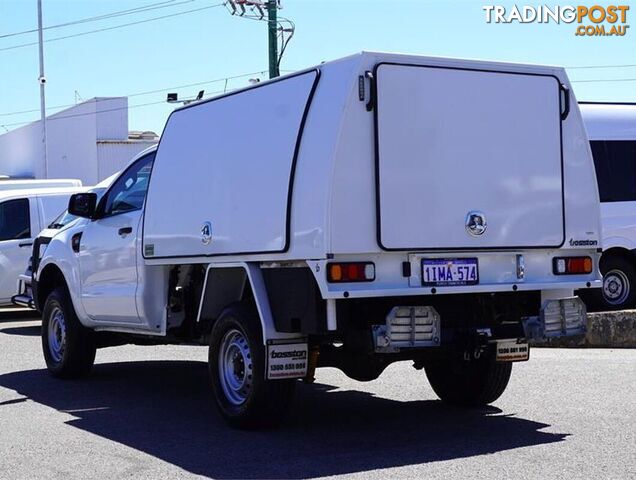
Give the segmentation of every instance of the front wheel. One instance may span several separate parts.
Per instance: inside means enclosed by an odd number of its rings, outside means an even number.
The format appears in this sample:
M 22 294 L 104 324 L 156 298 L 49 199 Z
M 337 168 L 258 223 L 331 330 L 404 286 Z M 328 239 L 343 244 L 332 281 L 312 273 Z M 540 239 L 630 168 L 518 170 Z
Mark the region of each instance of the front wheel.
M 511 362 L 496 362 L 491 359 L 483 359 L 470 361 L 458 360 L 438 360 L 432 361 L 425 365 L 426 374 L 431 386 L 437 395 L 443 402 L 454 405 L 471 407 L 482 406 L 492 403 L 502 395 L 506 388 L 511 375 L 512 366 Z
M 69 295 L 65 288 L 57 288 L 48 296 L 43 310 L 41 336 L 44 357 L 49 371 L 53 376 L 61 378 L 75 378 L 87 375 L 93 366 L 96 352 L 96 347 L 93 332 L 82 325 L 77 317 Z
M 216 402 L 221 414 L 228 423 L 234 427 L 246 429 L 275 426 L 281 422 L 290 407 L 296 383 L 296 380 L 269 380 L 265 378 L 266 356 L 262 338 L 261 325 L 256 313 L 244 305 L 236 304 L 225 309 L 215 324 L 210 337 L 209 356 L 209 370 Z

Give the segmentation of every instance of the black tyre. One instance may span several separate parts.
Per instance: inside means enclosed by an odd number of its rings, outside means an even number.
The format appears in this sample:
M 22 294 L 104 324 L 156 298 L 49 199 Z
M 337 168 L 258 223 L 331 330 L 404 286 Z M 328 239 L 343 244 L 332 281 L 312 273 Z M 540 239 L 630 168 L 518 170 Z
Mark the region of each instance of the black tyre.
M 210 338 L 209 355 L 209 370 L 215 398 L 221 414 L 230 425 L 239 428 L 248 429 L 277 426 L 283 419 L 291 404 L 297 380 L 280 380 L 270 381 L 265 378 L 266 366 L 266 353 L 262 338 L 261 324 L 257 314 L 251 309 L 238 303 L 225 309 L 213 327 Z
M 69 295 L 65 288 L 57 288 L 49 295 L 45 303 L 42 316 L 42 327 L 41 334 L 43 353 L 49 371 L 53 376 L 61 378 L 77 378 L 87 375 L 93 366 L 96 352 L 96 347 L 93 332 L 82 325 L 77 317 Z
M 601 292 L 601 304 L 597 306 L 604 310 L 620 310 L 633 308 L 636 302 L 636 270 L 632 261 L 620 256 L 611 256 L 601 260 L 601 272 L 603 275 L 603 286 Z
M 472 407 L 487 405 L 495 401 L 503 394 L 511 376 L 512 364 L 508 362 L 498 362 L 488 359 L 482 359 L 477 361 L 449 360 L 432 361 L 425 365 L 425 371 L 431 386 L 437 395 L 443 402 L 454 405 Z

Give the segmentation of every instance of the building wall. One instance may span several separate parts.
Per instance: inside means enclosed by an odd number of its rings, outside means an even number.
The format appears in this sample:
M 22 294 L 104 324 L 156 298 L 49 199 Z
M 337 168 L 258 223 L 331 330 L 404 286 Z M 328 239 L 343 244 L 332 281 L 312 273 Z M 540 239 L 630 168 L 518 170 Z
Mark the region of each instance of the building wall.
M 99 120 L 95 114 L 96 101 L 89 101 L 47 117 L 47 178 L 79 178 L 86 184 L 93 184 L 97 178 L 97 158 L 96 135 L 97 125 Z M 44 176 L 43 158 L 37 158 L 36 163 L 36 169 L 38 162 L 40 168 L 36 170 L 36 177 Z
M 15 177 L 31 177 L 38 176 L 41 178 L 42 172 L 36 172 L 36 160 L 43 157 L 43 149 L 42 136 L 40 122 L 36 122 L 11 131 L 7 133 L 0 135 L 0 175 L 5 175 Z
M 153 141 L 131 141 L 123 142 L 101 141 L 97 143 L 98 167 L 99 168 L 98 175 L 101 180 L 124 168 L 134 156 L 149 147 L 158 143 Z
M 82 103 L 47 117 L 47 168 L 45 173 L 41 125 L 40 120 L 0 136 L 0 175 L 40 178 L 80 178 L 85 185 L 93 185 L 126 165 L 132 156 L 156 142 L 138 141 L 128 141 L 127 97 L 100 97 Z

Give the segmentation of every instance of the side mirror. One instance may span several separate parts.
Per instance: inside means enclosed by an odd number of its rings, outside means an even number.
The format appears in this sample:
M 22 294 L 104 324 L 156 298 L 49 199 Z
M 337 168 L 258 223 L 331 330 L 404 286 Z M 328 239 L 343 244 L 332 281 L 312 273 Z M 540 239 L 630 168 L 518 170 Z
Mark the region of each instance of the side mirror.
M 73 215 L 80 217 L 92 219 L 95 216 L 97 204 L 97 193 L 78 193 L 71 196 L 69 200 L 68 212 Z

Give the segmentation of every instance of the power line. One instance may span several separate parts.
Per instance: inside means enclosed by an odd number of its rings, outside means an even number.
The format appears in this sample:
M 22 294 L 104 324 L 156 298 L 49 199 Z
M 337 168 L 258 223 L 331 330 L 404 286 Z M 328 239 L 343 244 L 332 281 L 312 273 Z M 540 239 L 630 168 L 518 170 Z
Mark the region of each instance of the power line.
M 574 66 L 564 67 L 567 69 L 595 69 L 618 68 L 629 68 L 636 67 L 636 64 L 623 64 L 621 65 L 594 65 L 578 66 Z
M 172 90 L 176 90 L 204 85 L 212 83 L 216 83 L 259 74 L 264 74 L 266 70 L 252 72 L 233 76 L 209 80 L 164 88 L 138 92 L 121 96 L 134 97 L 169 91 Z M 38 112 L 40 109 L 29 109 L 31 110 L 26 110 L 3 113 L 0 113 L 0 116 L 10 116 L 28 113 Z M 47 108 L 50 110 L 71 107 L 77 104 L 66 104 Z M 94 99 L 97 101 L 107 101 L 110 99 L 99 100 L 101 99 Z
M 162 103 L 166 103 L 164 99 L 160 101 L 157 101 L 140 104 L 129 105 L 126 107 L 120 107 L 108 109 L 101 110 L 97 112 L 91 112 L 72 114 L 64 115 L 57 117 L 47 117 L 47 123 L 53 121 L 70 118 L 80 117 L 99 114 L 100 113 L 104 113 L 123 110 L 126 110 L 154 105 Z M 18 122 L 3 124 L 5 126 L 16 126 L 29 124 L 38 120 L 33 121 Z
M 213 5 L 179 12 L 175 13 L 127 23 L 79 33 L 65 36 L 57 37 L 45 40 L 45 42 L 50 42 L 73 38 L 90 34 L 102 32 L 126 27 L 145 23 L 178 16 L 223 6 L 223 3 L 219 3 Z M 0 51 L 6 51 L 35 45 L 39 42 L 31 42 L 29 43 L 19 44 L 8 47 L 0 48 Z
M 101 110 L 97 112 L 89 112 L 63 115 L 56 117 L 48 117 L 47 122 L 68 118 L 80 117 L 102 113 L 137 108 L 166 103 L 165 100 L 129 105 L 125 107 L 120 107 Z M 205 82 L 201 82 L 194 84 L 190 84 L 185 86 L 192 86 L 201 85 L 205 83 L 210 83 L 234 79 L 257 74 L 262 74 L 267 71 L 261 71 L 243 74 Z M 142 95 L 180 88 L 181 87 L 171 87 L 169 88 L 156 90 L 129 95 L 129 96 Z M 32 123 L 35 121 L 26 121 L 24 122 L 18 122 L 2 124 L 3 127 L 18 126 Z M 220 93 L 225 93 L 228 89 L 223 89 L 208 93 L 203 96 L 204 99 Z M 95 102 L 100 101 L 108 101 L 113 99 L 95 99 Z M 195 97 L 185 99 L 194 101 Z
M 578 80 L 571 80 L 571 83 L 583 83 L 604 82 L 623 82 L 636 81 L 636 78 L 625 78 L 621 79 L 600 79 Z
M 126 110 L 143 107 L 160 104 L 167 104 L 165 100 L 157 101 L 139 104 L 129 105 L 125 107 L 120 107 L 101 110 L 97 112 L 90 112 L 64 115 L 57 117 L 53 117 L 47 118 L 47 122 L 55 121 L 70 118 L 80 117 L 116 111 Z M 1 125 L 4 127 L 24 125 L 32 123 L 36 121 L 19 122 L 3 124 Z M 207 98 L 220 93 L 225 93 L 225 90 L 219 90 L 203 95 L 203 98 Z M 196 97 L 186 98 L 185 100 L 195 100 Z
M 160 9 L 173 7 L 184 4 L 193 2 L 197 0 L 185 0 L 175 3 L 177 0 L 167 0 L 161 2 L 155 3 L 140 7 L 112 12 L 96 16 L 79 19 L 59 24 L 51 25 L 42 28 L 44 30 L 48 30 L 97 21 L 113 18 Z M 37 28 L 33 29 L 5 34 L 0 35 L 0 39 L 28 34 L 38 32 Z

